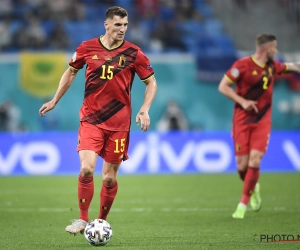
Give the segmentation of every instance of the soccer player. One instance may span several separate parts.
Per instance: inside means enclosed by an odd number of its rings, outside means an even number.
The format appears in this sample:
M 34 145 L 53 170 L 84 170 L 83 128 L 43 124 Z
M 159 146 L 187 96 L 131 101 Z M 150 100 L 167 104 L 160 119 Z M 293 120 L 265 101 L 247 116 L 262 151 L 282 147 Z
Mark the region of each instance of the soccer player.
M 261 160 L 267 149 L 271 128 L 271 118 L 272 96 L 275 75 L 281 74 L 287 72 L 300 72 L 300 63 L 284 63 L 274 60 L 277 50 L 277 45 L 276 36 L 269 34 L 262 34 L 257 36 L 256 41 L 256 50 L 254 55 L 237 60 L 226 73 L 219 84 L 219 91 L 234 102 L 233 126 L 232 130 L 238 174 L 244 183 L 241 200 L 231 217 L 243 220 L 249 200 L 251 208 L 255 211 L 259 211 L 261 207 L 260 187 L 258 182 Z M 235 83 L 235 91 L 231 86 Z
M 52 100 L 42 105 L 39 111 L 41 117 L 53 109 L 71 85 L 78 71 L 86 64 L 86 78 L 83 104 L 80 110 L 80 125 L 78 133 L 78 143 L 77 148 L 81 164 L 78 182 L 78 201 L 80 212 L 79 218 L 72 221 L 72 224 L 67 226 L 65 230 L 70 233 L 75 235 L 79 232 L 83 233 L 84 228 L 89 220 L 88 211 L 94 192 L 94 182 L 93 177 L 98 155 L 104 159 L 102 171 L 102 186 L 100 194 L 100 209 L 98 218 L 106 220 L 118 190 L 117 173 L 122 161 L 128 159 L 129 134 L 131 121 L 131 90 L 135 74 L 136 73 L 146 86 L 143 103 L 136 117 L 136 123 L 140 125 L 142 131 L 146 132 L 151 124 L 148 112 L 156 94 L 157 88 L 154 72 L 149 60 L 139 48 L 133 44 L 123 40 L 128 26 L 128 14 L 126 10 L 115 5 L 106 11 L 104 24 L 106 31 L 103 36 L 82 42 L 76 50 L 69 64 L 69 68 L 63 74 L 56 92 Z

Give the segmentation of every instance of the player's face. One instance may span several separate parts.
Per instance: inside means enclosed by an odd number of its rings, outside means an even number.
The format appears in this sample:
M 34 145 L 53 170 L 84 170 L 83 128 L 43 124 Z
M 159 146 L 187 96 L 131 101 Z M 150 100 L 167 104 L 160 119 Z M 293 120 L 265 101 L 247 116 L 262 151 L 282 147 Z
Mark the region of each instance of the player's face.
M 113 19 L 107 19 L 105 22 L 106 33 L 107 33 L 109 37 L 116 41 L 120 41 L 124 40 L 125 34 L 127 30 L 128 22 L 128 18 L 126 17 L 122 18 L 119 16 L 114 16 Z
M 266 47 L 267 53 L 267 57 L 268 61 L 272 61 L 275 57 L 275 55 L 276 55 L 278 51 L 277 50 L 277 41 L 273 41 L 269 43 L 268 43 Z

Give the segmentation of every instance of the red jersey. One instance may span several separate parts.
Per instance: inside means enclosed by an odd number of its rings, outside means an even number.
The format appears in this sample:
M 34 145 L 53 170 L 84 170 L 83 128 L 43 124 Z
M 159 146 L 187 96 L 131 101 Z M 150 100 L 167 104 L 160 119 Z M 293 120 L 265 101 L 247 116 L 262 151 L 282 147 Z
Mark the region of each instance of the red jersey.
M 240 59 L 235 62 L 225 75 L 231 83 L 236 83 L 236 87 L 235 90 L 237 94 L 248 100 L 252 100 L 257 101 L 258 114 L 254 111 L 246 111 L 239 104 L 235 103 L 233 119 L 234 123 L 246 124 L 261 123 L 266 122 L 271 124 L 271 117 L 272 97 L 275 75 L 280 74 L 287 70 L 287 65 L 275 60 L 262 65 L 255 61 L 254 56 Z
M 129 131 L 131 122 L 131 90 L 135 74 L 136 72 L 141 80 L 145 80 L 152 76 L 154 73 L 149 60 L 143 53 L 140 48 L 124 40 L 120 46 L 112 49 L 109 49 L 104 46 L 99 38 L 95 38 L 90 40 L 82 42 L 76 50 L 69 64 L 72 68 L 81 69 L 86 63 L 86 77 L 84 99 L 80 112 L 80 121 L 85 121 L 107 130 L 114 131 Z

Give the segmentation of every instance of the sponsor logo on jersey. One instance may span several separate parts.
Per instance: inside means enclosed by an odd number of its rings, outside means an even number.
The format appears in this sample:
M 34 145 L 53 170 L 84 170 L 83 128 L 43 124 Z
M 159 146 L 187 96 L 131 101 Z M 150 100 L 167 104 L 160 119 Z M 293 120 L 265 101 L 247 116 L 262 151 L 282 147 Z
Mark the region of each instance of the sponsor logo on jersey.
M 239 70 L 237 68 L 233 68 L 230 73 L 231 73 L 231 75 L 235 78 L 237 78 L 239 75 Z
M 146 68 L 148 70 L 152 69 L 152 66 L 151 65 L 147 65 Z

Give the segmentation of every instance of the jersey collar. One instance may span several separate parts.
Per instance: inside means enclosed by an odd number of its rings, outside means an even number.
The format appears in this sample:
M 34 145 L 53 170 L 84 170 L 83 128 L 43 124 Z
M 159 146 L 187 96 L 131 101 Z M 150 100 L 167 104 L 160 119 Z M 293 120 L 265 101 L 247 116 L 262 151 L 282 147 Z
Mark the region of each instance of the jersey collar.
M 124 43 L 124 39 L 122 42 L 119 46 L 114 47 L 110 49 L 105 46 L 102 42 L 102 37 L 104 36 L 100 36 L 98 40 L 101 46 L 107 50 L 110 51 L 120 48 Z
M 262 68 L 266 67 L 265 66 L 265 64 L 263 64 L 263 65 L 256 61 L 254 57 L 254 55 L 252 55 L 251 58 L 254 63 L 258 66 Z

